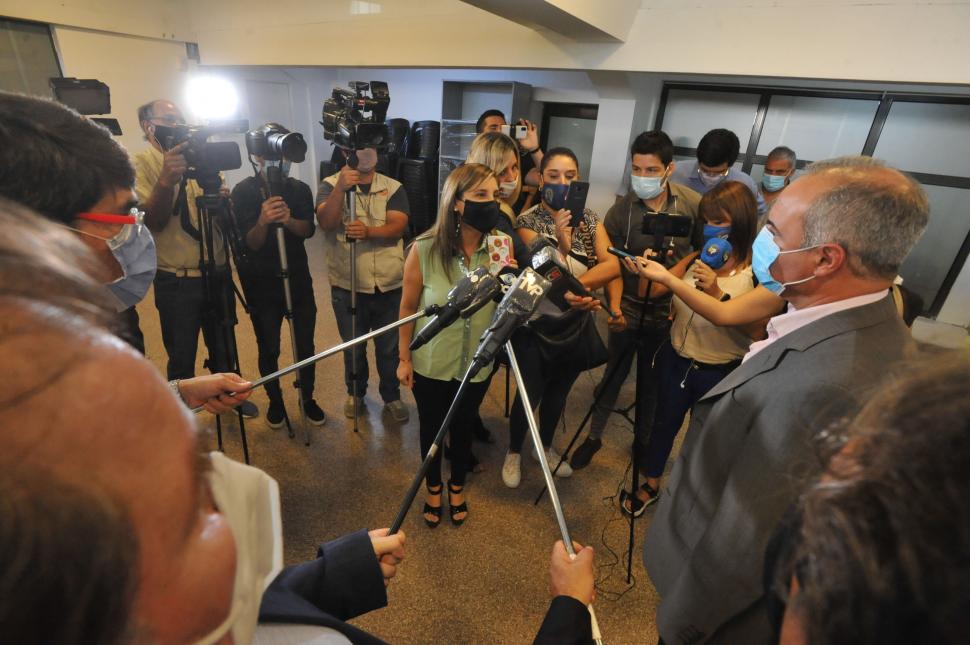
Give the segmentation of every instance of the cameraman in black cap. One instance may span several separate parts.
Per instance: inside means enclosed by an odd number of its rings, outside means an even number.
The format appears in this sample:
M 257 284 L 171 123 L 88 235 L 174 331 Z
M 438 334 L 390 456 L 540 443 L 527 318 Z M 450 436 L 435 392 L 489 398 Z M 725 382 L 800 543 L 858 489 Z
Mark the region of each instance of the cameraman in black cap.
M 250 150 L 257 174 L 238 183 L 232 190 L 231 200 L 238 227 L 248 249 L 247 259 L 239 266 L 239 274 L 251 311 L 251 316 L 258 347 L 260 375 L 267 375 L 277 370 L 280 351 L 280 334 L 286 306 L 278 245 L 273 225 L 281 226 L 284 234 L 285 248 L 292 299 L 292 315 L 298 356 L 293 360 L 301 360 L 314 355 L 314 334 L 316 307 L 311 276 L 304 244 L 315 233 L 313 197 L 309 185 L 287 175 L 291 160 L 269 161 Z M 304 411 L 309 422 L 315 425 L 324 425 L 327 416 L 313 398 L 315 369 L 311 366 L 300 371 L 299 379 Z M 283 426 L 285 410 L 278 380 L 265 384 L 270 403 L 266 416 L 267 424 L 274 429 Z M 280 166 L 283 178 L 278 195 L 271 196 L 277 189 L 271 190 L 266 171 L 273 165 Z M 268 123 L 261 130 L 281 134 L 290 133 L 287 129 L 275 123 Z

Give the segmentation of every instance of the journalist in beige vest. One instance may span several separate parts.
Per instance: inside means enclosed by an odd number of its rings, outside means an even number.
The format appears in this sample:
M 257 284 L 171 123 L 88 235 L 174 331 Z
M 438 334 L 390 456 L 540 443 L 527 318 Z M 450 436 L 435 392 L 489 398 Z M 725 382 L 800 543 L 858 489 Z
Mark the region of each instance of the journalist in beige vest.
M 333 309 L 341 337 L 345 342 L 351 338 L 351 240 L 356 240 L 357 296 L 357 336 L 397 321 L 400 304 L 404 258 L 402 238 L 407 227 L 409 211 L 406 193 L 399 182 L 376 172 L 377 152 L 373 148 L 356 151 L 358 161 L 356 169 L 346 166 L 339 172 L 322 180 L 318 189 L 316 212 L 318 223 L 324 234 Z M 397 423 L 407 422 L 410 413 L 401 401 L 397 375 L 398 356 L 397 333 L 387 333 L 374 338 L 375 359 L 379 375 L 379 391 L 384 404 L 383 412 Z M 365 411 L 364 399 L 369 375 L 365 343 L 344 352 L 344 366 L 347 395 L 344 412 L 348 418 Z M 356 204 L 356 220 L 351 223 L 348 205 L 348 193 Z M 357 379 L 352 379 L 352 350 L 357 353 Z

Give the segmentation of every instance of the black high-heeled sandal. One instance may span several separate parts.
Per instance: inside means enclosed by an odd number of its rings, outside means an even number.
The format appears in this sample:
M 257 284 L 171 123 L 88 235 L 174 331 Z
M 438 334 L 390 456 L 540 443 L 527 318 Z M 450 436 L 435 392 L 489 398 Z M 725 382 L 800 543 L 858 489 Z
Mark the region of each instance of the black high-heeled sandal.
M 448 486 L 449 510 L 451 521 L 454 526 L 460 526 L 467 518 L 468 509 L 466 501 L 456 506 L 452 503 L 451 498 L 453 494 L 457 495 L 463 493 L 464 486 L 456 486 L 449 479 Z M 460 519 L 456 518 L 456 514 L 465 513 L 465 517 Z
M 439 504 L 436 508 L 425 502 L 423 510 L 423 515 L 431 515 L 438 519 L 431 521 L 427 517 L 423 517 L 425 524 L 432 529 L 438 527 L 441 521 L 442 507 L 443 506 Z M 429 495 L 440 495 L 443 491 L 443 486 L 439 484 L 436 491 L 427 486 L 426 489 Z

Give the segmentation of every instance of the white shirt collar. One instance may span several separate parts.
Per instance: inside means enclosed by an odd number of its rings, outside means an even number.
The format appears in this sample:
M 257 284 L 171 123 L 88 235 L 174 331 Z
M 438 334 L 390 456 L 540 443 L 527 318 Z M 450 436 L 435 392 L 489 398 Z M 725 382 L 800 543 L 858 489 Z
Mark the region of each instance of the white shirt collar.
M 754 355 L 779 339 L 803 327 L 826 317 L 842 311 L 875 303 L 889 295 L 887 290 L 880 290 L 873 293 L 853 297 L 830 303 L 798 309 L 789 303 L 787 311 L 770 319 L 767 325 L 767 338 L 763 340 L 752 343 L 742 362 L 746 361 Z

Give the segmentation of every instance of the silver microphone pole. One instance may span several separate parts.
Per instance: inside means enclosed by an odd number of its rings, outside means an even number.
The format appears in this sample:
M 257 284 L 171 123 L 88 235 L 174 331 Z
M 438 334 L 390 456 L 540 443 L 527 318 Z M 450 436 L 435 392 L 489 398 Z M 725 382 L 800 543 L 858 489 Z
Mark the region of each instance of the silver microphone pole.
M 431 305 L 424 310 L 420 311 L 356 338 L 342 343 L 317 354 L 302 360 L 256 380 L 251 383 L 250 391 L 262 386 L 269 382 L 279 379 L 286 375 L 314 364 L 319 361 L 354 347 L 380 335 L 396 329 L 425 316 L 434 316 L 440 311 L 440 305 Z M 190 410 L 194 413 L 201 412 L 205 406 L 198 406 Z M 231 396 L 236 393 L 226 393 Z
M 517 389 L 525 414 L 530 433 L 532 437 L 549 494 L 554 510 L 566 551 L 574 559 L 576 555 L 566 522 L 552 473 L 547 460 L 544 448 L 525 385 L 512 345 L 511 341 L 507 341 L 505 345 L 511 368 L 515 377 Z M 588 608 L 590 615 L 593 640 L 598 645 L 602 645 L 602 639 L 593 605 L 589 604 Z

